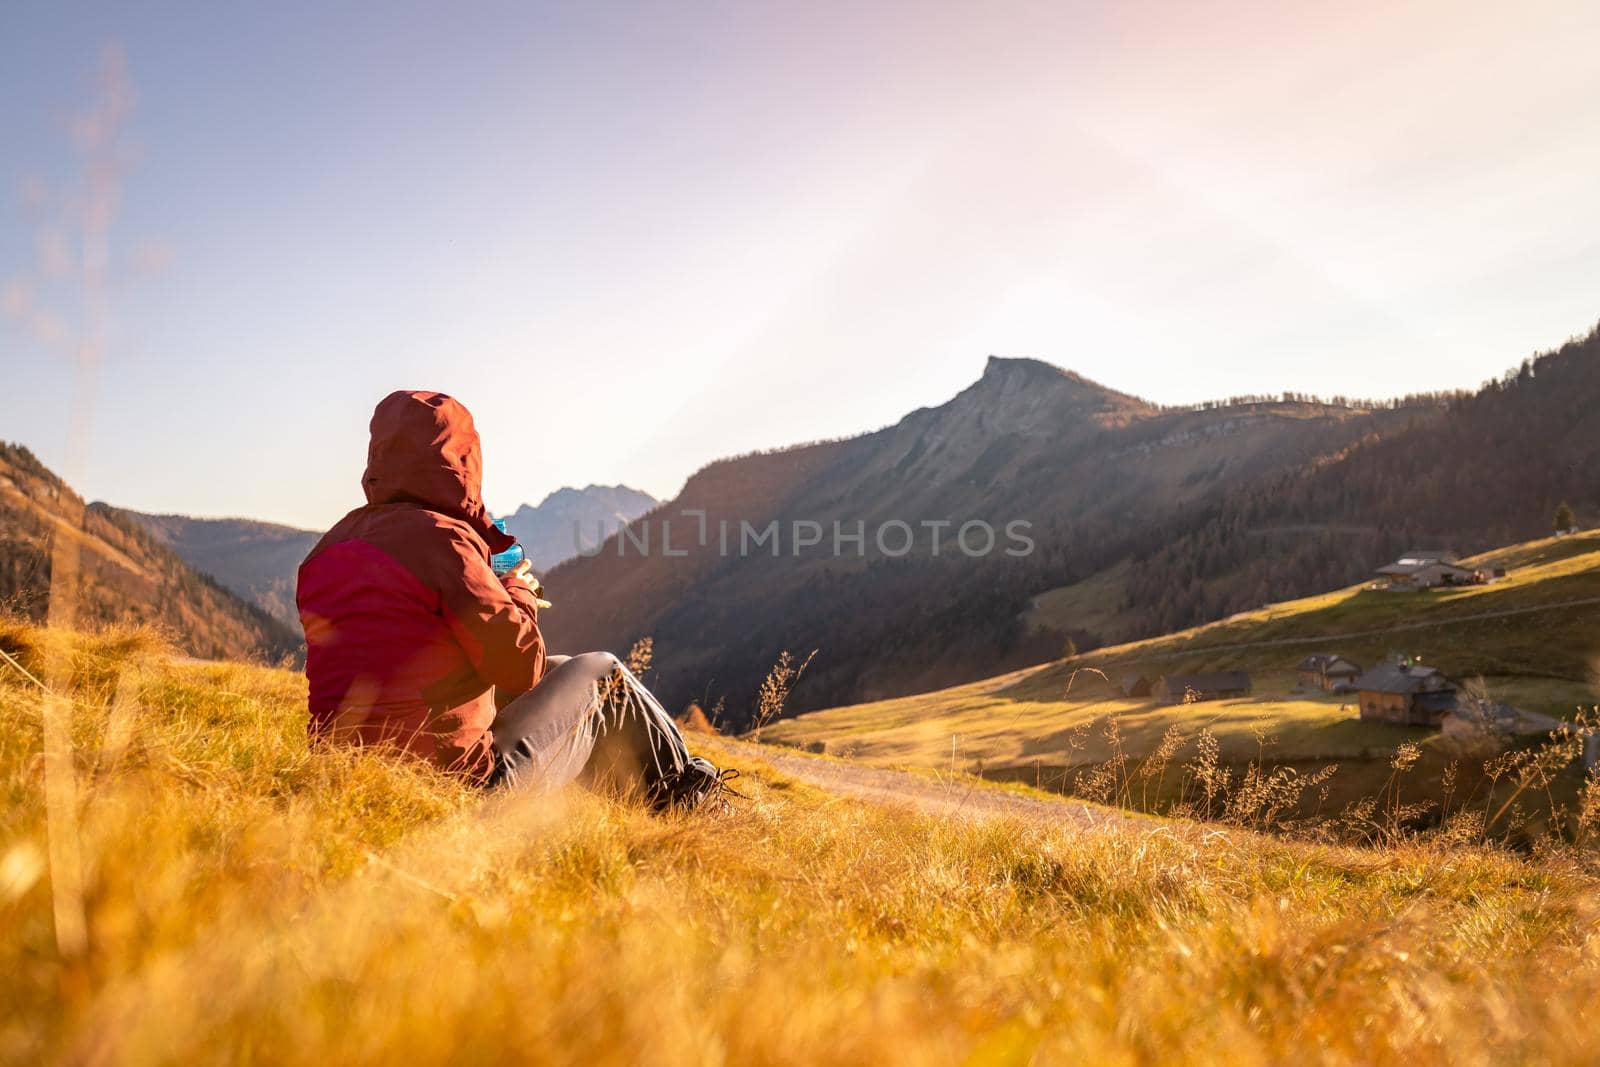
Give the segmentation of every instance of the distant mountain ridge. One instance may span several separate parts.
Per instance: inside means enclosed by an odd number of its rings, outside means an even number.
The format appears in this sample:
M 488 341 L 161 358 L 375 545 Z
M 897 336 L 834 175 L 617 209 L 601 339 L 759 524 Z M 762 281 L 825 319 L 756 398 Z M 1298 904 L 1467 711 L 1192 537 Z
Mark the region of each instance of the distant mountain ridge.
M 190 654 L 204 658 L 248 658 L 276 660 L 296 652 L 300 644 L 298 633 L 189 565 L 138 522 L 114 508 L 98 503 L 88 504 L 25 447 L 0 443 L 0 605 L 39 620 L 48 612 L 52 578 L 52 545 L 56 537 L 75 537 L 80 547 L 77 617 L 80 625 L 91 626 L 120 622 L 160 624 Z
M 521 505 L 516 511 L 504 516 L 508 532 L 517 537 L 538 572 L 543 573 L 585 549 L 600 544 L 621 526 L 654 508 L 660 502 L 648 493 L 622 485 L 607 486 L 592 484 L 580 489 L 565 487 L 548 494 L 537 506 Z
M 180 515 L 159 515 L 121 510 L 187 563 L 299 634 L 300 625 L 295 602 L 295 586 L 299 565 L 321 537 L 319 532 L 246 518 L 196 518 Z M 573 522 L 580 523 L 585 544 L 595 544 L 619 526 L 657 504 L 653 496 L 627 487 L 591 485 L 582 489 L 563 488 L 548 495 L 537 508 L 525 504 L 507 518 L 508 529 L 519 538 L 541 572 L 573 554 Z M 597 522 L 607 533 L 597 538 Z
M 157 515 L 125 511 L 193 567 L 209 575 L 236 594 L 253 603 L 298 632 L 300 626 L 295 601 L 295 582 L 299 565 L 320 537 L 318 532 L 244 518 L 202 519 L 179 515 Z

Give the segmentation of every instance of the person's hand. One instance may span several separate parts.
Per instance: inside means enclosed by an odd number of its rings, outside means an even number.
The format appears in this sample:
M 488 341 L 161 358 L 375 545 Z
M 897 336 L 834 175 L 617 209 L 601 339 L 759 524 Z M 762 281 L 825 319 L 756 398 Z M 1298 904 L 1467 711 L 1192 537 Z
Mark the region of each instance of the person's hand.
M 531 561 L 524 559 L 517 564 L 502 577 L 502 581 L 515 581 L 524 585 L 531 591 L 537 593 L 541 591 L 541 586 L 538 578 L 533 574 Z
M 540 579 L 533 574 L 531 561 L 525 559 L 517 564 L 512 570 L 502 577 L 503 582 L 515 581 L 524 586 L 534 597 L 540 609 L 550 607 L 551 603 L 544 598 L 544 591 Z

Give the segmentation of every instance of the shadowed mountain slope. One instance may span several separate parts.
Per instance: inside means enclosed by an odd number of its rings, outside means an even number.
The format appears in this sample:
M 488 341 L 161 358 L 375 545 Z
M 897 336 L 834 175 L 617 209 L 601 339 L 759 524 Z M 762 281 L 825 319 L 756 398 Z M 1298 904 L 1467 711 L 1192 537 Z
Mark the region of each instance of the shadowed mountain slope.
M 298 632 L 300 626 L 295 603 L 295 579 L 299 565 L 320 537 L 317 532 L 248 519 L 200 519 L 177 515 L 150 515 L 129 511 L 130 515 L 194 568 L 215 578 L 223 586 L 261 608 Z
M 918 410 L 892 426 L 863 436 L 720 461 L 693 475 L 680 495 L 589 556 L 552 571 L 547 584 L 557 605 L 544 622 L 558 649 L 622 648 L 646 633 L 656 638 L 657 684 L 672 703 L 727 694 L 731 722 L 747 716 L 756 685 L 780 649 L 823 649 L 794 700 L 799 707 L 913 692 L 1056 655 L 1072 628 L 1031 628 L 1021 620 L 1033 595 L 1090 577 L 1134 554 L 1158 549 L 1151 532 L 1228 490 L 1335 455 L 1360 439 L 1438 414 L 1436 402 L 1401 410 L 1292 401 L 1241 402 L 1200 410 L 1165 410 L 1037 360 L 990 358 L 981 379 L 942 406 Z M 959 530 L 971 522 L 986 522 L 996 535 L 990 552 L 981 527 L 973 527 L 963 549 Z M 777 520 L 777 540 L 752 545 L 745 528 L 761 533 Z M 914 536 L 913 549 L 900 555 L 902 522 Z M 834 553 L 835 522 L 844 536 Z M 865 543 L 846 540 L 859 529 Z
M 1124 603 L 1143 606 L 1149 621 L 1138 631 L 1116 636 L 1141 636 L 1180 628 L 1284 598 L 1355 581 L 1406 549 L 1437 544 L 1467 554 L 1547 535 L 1559 504 L 1569 502 L 1585 526 L 1600 518 L 1600 439 L 1593 433 L 1593 415 L 1600 403 L 1600 334 L 1599 330 L 1522 364 L 1473 394 L 1455 397 L 1437 417 L 1407 419 L 1397 432 L 1373 437 L 1313 464 L 1288 467 L 1259 482 L 1232 487 L 1165 527 L 1154 549 L 1140 555 L 1131 568 Z
M 80 547 L 78 623 L 88 627 L 116 622 L 155 623 L 169 631 L 182 649 L 197 657 L 275 660 L 298 650 L 299 635 L 258 607 L 243 600 L 185 562 L 134 519 L 104 504 L 85 505 L 80 497 L 24 447 L 0 444 L 0 603 L 30 618 L 43 619 L 48 611 L 52 574 L 52 544 L 56 537 L 71 537 Z

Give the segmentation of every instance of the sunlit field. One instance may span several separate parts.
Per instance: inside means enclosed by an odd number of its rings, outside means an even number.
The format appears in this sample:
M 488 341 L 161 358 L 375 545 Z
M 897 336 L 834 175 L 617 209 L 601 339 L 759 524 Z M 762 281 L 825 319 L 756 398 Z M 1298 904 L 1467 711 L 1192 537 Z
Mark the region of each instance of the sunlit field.
M 1171 756 L 1189 760 L 1203 731 L 1216 741 L 1219 762 L 1240 774 L 1251 764 L 1312 772 L 1337 764 L 1323 811 L 1351 804 L 1391 786 L 1393 756 L 1400 745 L 1416 744 L 1421 759 L 1402 785 L 1411 800 L 1442 803 L 1452 762 L 1459 794 L 1488 788 L 1474 769 L 1484 761 L 1438 731 L 1361 721 L 1355 696 L 1302 691 L 1293 667 L 1308 652 L 1334 651 L 1369 665 L 1400 652 L 1421 656 L 1479 694 L 1565 720 L 1596 703 L 1595 664 L 1600 658 L 1600 603 L 1581 603 L 1600 597 L 1600 532 L 1578 536 L 1537 541 L 1474 557 L 1467 566 L 1509 568 L 1509 576 L 1492 584 L 1407 594 L 1357 587 L 1279 604 L 1176 634 L 1084 653 L 1052 664 L 930 693 L 821 711 L 781 721 L 766 731 L 763 739 L 885 766 L 973 773 L 1075 792 L 1083 776 L 1114 759 L 1144 760 L 1181 737 Z M 1121 693 L 1125 674 L 1247 669 L 1253 686 L 1249 696 L 1174 705 Z M 1570 768 L 1557 785 L 1570 793 L 1582 777 Z
M 13 669 L 0 676 L 0 772 L 8 795 L 0 841 L 0 911 L 4 924 L 0 1058 L 13 1063 L 399 1062 L 788 1063 L 1234 1062 L 1585 1063 L 1600 1055 L 1600 1038 L 1583 1020 L 1600 991 L 1600 882 L 1581 850 L 1524 858 L 1486 848 L 1407 847 L 1362 850 L 1287 842 L 1230 829 L 1148 819 L 1086 830 L 1067 820 L 930 815 L 823 794 L 773 773 L 750 746 L 705 742 L 745 769 L 744 800 L 724 816 L 658 819 L 584 795 L 483 798 L 432 772 L 350 752 L 306 751 L 300 676 L 272 668 L 175 662 L 143 631 L 70 639 L 73 748 L 80 836 L 55 853 L 82 859 L 82 899 L 52 899 L 38 690 Z M 0 645 L 34 668 L 44 660 L 45 634 L 19 624 L 2 631 Z M 86 920 L 85 947 L 62 954 L 54 914 L 61 908 Z

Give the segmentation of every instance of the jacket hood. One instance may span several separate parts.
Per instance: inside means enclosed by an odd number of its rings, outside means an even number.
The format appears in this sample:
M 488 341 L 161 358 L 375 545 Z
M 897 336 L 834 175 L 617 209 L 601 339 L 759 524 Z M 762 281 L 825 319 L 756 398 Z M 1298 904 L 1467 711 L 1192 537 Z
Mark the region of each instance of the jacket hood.
M 483 539 L 493 553 L 507 550 L 516 540 L 495 528 L 481 500 L 482 453 L 480 439 L 469 411 L 453 397 L 437 392 L 401 390 L 386 396 L 376 407 L 371 421 L 368 460 L 362 483 L 368 504 L 413 503 L 468 523 Z

